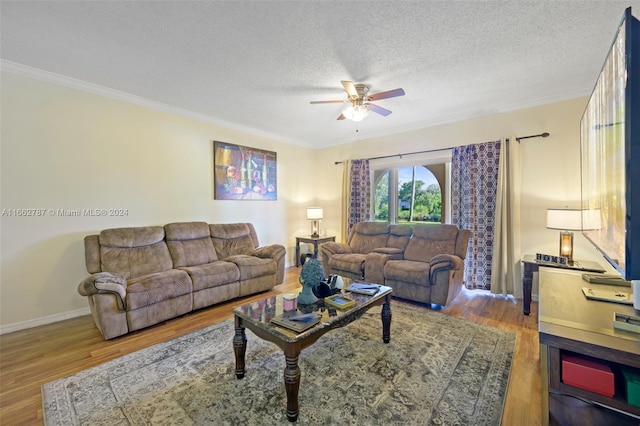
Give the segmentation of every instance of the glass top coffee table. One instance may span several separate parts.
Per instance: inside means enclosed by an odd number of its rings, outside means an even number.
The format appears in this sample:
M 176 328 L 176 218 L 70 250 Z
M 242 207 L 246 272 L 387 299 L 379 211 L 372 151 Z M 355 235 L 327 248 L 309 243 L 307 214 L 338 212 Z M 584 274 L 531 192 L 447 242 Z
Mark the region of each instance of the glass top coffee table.
M 378 292 L 371 296 L 347 292 L 349 298 L 355 300 L 355 305 L 345 310 L 340 310 L 325 306 L 321 298 L 315 305 L 300 305 L 297 312 L 288 313 L 288 315 L 317 312 L 321 315 L 320 322 L 304 331 L 299 333 L 289 329 L 275 324 L 270 320 L 283 314 L 283 295 L 273 296 L 237 307 L 233 311 L 235 319 L 235 332 L 233 343 L 236 365 L 235 373 L 238 380 L 245 376 L 245 356 L 247 341 L 245 330 L 247 328 L 262 339 L 274 343 L 284 351 L 285 359 L 284 380 L 287 397 L 287 419 L 292 422 L 297 420 L 299 411 L 298 394 L 301 376 L 298 360 L 300 352 L 314 343 L 324 334 L 334 329 L 342 327 L 358 319 L 368 310 L 374 306 L 382 305 L 381 317 L 382 323 L 382 341 L 389 344 L 390 338 L 391 310 L 390 305 L 392 288 L 384 286 L 379 286 Z

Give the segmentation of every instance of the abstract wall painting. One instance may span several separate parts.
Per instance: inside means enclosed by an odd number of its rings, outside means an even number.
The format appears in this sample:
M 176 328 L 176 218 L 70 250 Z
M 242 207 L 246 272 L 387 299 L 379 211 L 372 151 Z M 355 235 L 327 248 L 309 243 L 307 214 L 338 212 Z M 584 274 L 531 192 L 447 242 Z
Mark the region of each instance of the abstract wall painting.
M 276 152 L 253 148 L 214 140 L 214 200 L 277 200 L 277 156 Z

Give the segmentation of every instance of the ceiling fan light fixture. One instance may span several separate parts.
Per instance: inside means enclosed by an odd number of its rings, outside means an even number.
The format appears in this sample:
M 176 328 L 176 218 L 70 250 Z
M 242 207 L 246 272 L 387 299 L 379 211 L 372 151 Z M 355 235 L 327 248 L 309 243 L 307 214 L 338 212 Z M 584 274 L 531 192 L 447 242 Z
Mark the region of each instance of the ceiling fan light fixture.
M 369 113 L 369 109 L 364 105 L 351 105 L 342 112 L 345 118 L 358 122 L 363 120 Z

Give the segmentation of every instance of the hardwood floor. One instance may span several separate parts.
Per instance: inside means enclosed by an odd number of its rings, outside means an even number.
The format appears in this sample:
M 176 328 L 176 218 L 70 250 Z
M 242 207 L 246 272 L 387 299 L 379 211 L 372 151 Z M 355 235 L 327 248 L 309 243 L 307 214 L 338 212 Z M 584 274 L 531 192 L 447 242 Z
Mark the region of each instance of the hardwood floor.
M 40 385 L 146 347 L 169 340 L 231 317 L 233 307 L 240 303 L 236 300 L 203 310 L 109 341 L 104 341 L 89 315 L 0 336 L 0 425 L 19 425 L 42 424 L 42 415 Z M 533 426 L 541 424 L 541 393 L 537 323 L 537 304 L 533 303 L 530 316 L 522 316 L 522 302 L 480 293 L 463 291 L 449 306 L 442 308 L 442 313 L 514 332 L 518 335 L 502 422 L 504 426 L 521 425 Z M 293 267 L 287 269 L 284 283 L 277 286 L 270 292 L 242 299 L 243 303 L 270 295 L 299 289 L 298 276 L 300 269 Z

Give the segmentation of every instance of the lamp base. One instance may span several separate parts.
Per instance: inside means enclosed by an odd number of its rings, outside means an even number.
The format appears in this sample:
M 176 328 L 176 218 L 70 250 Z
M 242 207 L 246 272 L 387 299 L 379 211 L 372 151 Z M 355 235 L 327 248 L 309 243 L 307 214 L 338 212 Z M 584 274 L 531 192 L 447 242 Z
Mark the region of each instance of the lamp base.
M 569 265 L 574 265 L 573 254 L 573 241 L 574 233 L 566 231 L 560 231 L 560 241 L 559 245 L 560 249 L 560 256 L 566 257 Z
M 318 220 L 312 220 L 311 225 L 311 237 L 314 238 L 319 238 L 319 225 L 320 221 Z

